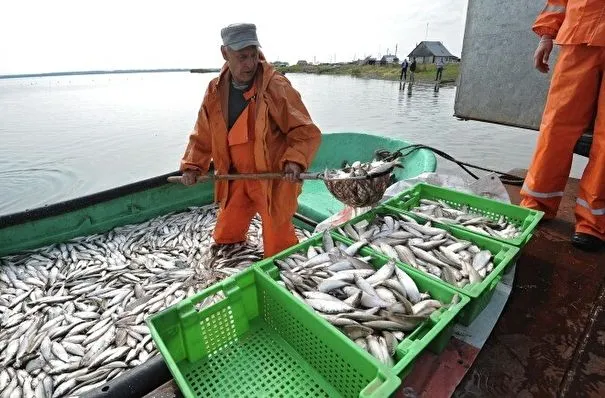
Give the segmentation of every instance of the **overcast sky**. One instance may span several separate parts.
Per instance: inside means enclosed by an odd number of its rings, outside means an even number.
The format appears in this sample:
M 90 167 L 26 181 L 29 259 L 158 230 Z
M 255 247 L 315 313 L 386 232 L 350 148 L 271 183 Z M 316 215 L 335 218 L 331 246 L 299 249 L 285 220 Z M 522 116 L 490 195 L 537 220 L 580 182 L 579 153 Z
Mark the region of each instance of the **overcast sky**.
M 223 64 L 219 49 L 221 43 L 220 28 L 234 22 L 251 22 L 256 24 L 263 51 L 270 61 L 280 60 L 293 63 L 300 59 L 319 62 L 346 61 L 366 55 L 383 55 L 389 50 L 392 54 L 398 44 L 397 56 L 407 55 L 419 41 L 425 40 L 428 22 L 428 40 L 441 41 L 454 55 L 461 56 L 467 0 L 387 0 L 359 3 L 348 1 L 310 0 L 299 2 L 277 1 L 178 1 L 106 0 L 102 1 L 32 0 L 0 0 L 0 74 L 106 69 L 219 67 Z

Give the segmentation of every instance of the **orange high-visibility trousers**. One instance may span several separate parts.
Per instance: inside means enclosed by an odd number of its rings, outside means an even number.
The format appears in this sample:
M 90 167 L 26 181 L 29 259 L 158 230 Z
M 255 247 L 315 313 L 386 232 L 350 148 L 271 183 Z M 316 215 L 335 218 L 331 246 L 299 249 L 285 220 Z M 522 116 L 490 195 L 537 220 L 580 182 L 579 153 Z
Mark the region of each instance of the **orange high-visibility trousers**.
M 593 140 L 587 166 L 580 181 L 579 190 L 575 208 L 576 222 L 576 232 L 591 234 L 605 240 L 605 80 L 603 74 L 605 67 L 605 47 L 598 47 L 583 45 L 563 45 L 555 67 L 541 124 L 537 146 L 521 194 L 521 206 L 544 211 L 546 219 L 555 217 L 564 191 L 571 167 L 575 143 L 590 125 L 596 113 Z
M 230 181 L 229 186 L 229 197 L 225 207 L 219 213 L 214 233 L 214 240 L 220 244 L 231 244 L 245 241 L 251 220 L 258 211 L 262 221 L 264 256 L 266 258 L 278 253 L 298 243 L 293 224 L 290 220 L 281 224 L 274 223 L 276 218 L 271 216 L 267 210 L 267 199 L 258 181 L 243 180 L 245 181 Z
M 221 244 L 231 244 L 245 241 L 251 220 L 259 212 L 262 222 L 264 257 L 266 258 L 278 253 L 285 249 L 298 243 L 292 220 L 293 214 L 286 215 L 286 217 L 276 217 L 269 210 L 267 194 L 259 181 L 249 180 L 235 180 L 229 182 L 229 191 L 227 200 L 224 207 L 219 213 L 213 236 L 216 243 Z M 253 127 L 255 87 L 243 95 L 247 100 L 251 98 L 251 104 L 244 109 L 229 132 L 228 137 L 230 156 L 233 168 L 239 173 L 252 173 L 256 172 L 254 156 L 254 136 Z M 288 220 L 285 222 L 279 222 L 275 220 Z

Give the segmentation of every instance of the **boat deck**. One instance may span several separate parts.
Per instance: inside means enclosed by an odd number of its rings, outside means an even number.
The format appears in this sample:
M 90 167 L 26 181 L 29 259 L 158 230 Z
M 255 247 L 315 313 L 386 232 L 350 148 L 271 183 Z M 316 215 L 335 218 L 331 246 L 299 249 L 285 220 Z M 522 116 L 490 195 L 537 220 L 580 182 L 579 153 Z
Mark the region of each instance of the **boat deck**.
M 397 396 L 402 397 L 420 396 L 435 397 L 460 396 L 468 397 L 505 396 L 525 397 L 530 396 L 605 396 L 605 252 L 585 253 L 572 247 L 569 238 L 573 232 L 575 195 L 579 181 L 570 178 L 557 220 L 543 222 L 523 252 L 517 264 L 513 289 L 506 305 L 489 338 L 480 351 L 453 338 L 447 349 L 439 356 L 426 352 L 417 362 L 412 373 L 406 378 Z M 182 396 L 174 383 L 170 381 L 147 395 L 146 398 L 169 398 Z M 513 203 L 519 203 L 519 186 L 506 186 Z M 523 175 L 525 170 L 514 170 L 512 174 Z
M 600 396 L 605 396 L 605 252 L 587 253 L 573 248 L 569 239 L 574 230 L 574 210 L 578 179 L 569 179 L 557 219 L 543 222 L 537 229 L 535 235 L 524 249 L 517 264 L 512 292 L 500 317 L 484 346 L 478 351 L 455 339 L 439 357 L 426 352 L 404 383 L 404 387 L 411 387 L 418 395 L 434 397 L 454 396 L 459 397 Z M 518 204 L 520 187 L 507 185 L 507 190 L 513 203 Z M 511 174 L 523 176 L 526 170 L 513 170 Z M 435 374 L 447 375 L 448 379 L 434 377 Z M 398 396 L 405 396 L 402 391 Z
M 469 371 L 456 390 L 454 396 L 605 396 L 605 252 L 587 253 L 573 247 L 569 239 L 574 230 L 574 210 L 578 179 L 569 179 L 557 219 L 544 222 L 526 247 L 517 265 L 514 287 L 502 315 Z M 512 201 L 519 204 L 519 187 L 506 186 Z M 513 170 L 512 174 L 525 175 L 525 170 Z

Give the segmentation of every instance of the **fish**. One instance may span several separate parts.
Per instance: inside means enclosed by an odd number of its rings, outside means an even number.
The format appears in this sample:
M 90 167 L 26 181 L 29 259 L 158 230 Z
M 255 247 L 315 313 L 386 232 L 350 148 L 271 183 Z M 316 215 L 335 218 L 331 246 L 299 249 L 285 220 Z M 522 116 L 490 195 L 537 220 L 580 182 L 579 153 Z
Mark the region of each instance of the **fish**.
M 404 339 L 405 334 L 414 330 L 429 317 L 431 313 L 447 306 L 425 292 L 421 293 L 413 278 L 393 260 L 383 262 L 381 266 L 375 265 L 373 256 L 360 256 L 357 249 L 350 250 L 351 246 L 335 238 L 326 244 L 324 236 L 310 245 L 316 248 L 312 250 L 305 248 L 283 257 L 277 256 L 273 260 L 279 272 L 278 281 L 282 281 L 285 288 L 294 298 L 306 303 L 311 311 L 315 311 L 330 324 L 371 355 L 378 361 L 393 367 L 397 353 L 397 345 Z M 350 263 L 355 265 L 353 269 L 339 271 L 323 275 L 321 269 L 315 267 L 315 261 L 310 261 L 328 251 L 333 250 L 328 257 L 330 264 L 337 264 L 345 259 Z M 355 230 L 355 236 L 365 236 L 366 229 L 372 223 L 359 224 L 346 230 Z M 398 228 L 399 220 L 392 218 L 387 228 Z M 297 261 L 302 265 L 292 268 L 287 264 Z M 321 253 L 310 258 L 308 253 Z
M 490 262 L 491 258 L 491 253 L 486 250 L 482 250 L 474 256 L 472 260 L 472 267 L 477 271 L 479 271 L 486 266 Z
M 341 169 L 330 170 L 326 169 L 322 174 L 324 179 L 329 180 L 335 180 L 349 178 L 353 177 L 379 175 L 390 171 L 396 166 L 400 165 L 400 161 L 398 158 L 386 161 L 384 160 L 374 159 L 368 162 L 355 161 L 351 164 L 345 163 Z
M 384 255 L 392 260 L 406 264 L 432 277 L 438 278 L 451 285 L 460 288 L 470 285 L 480 284 L 494 268 L 494 253 L 487 249 L 479 247 L 468 240 L 459 239 L 443 228 L 434 226 L 432 220 L 428 220 L 422 225 L 408 215 L 400 214 L 388 214 L 378 213 L 374 219 L 368 220 L 366 228 L 370 230 L 375 229 L 391 235 L 398 233 L 408 236 L 405 244 L 389 244 L 382 242 L 378 245 L 373 245 L 370 238 L 370 247 L 380 254 Z M 414 303 L 419 300 L 419 292 L 412 291 L 412 297 L 407 297 Z M 441 205 L 435 201 L 436 204 L 419 206 L 424 212 L 427 207 Z M 369 280 L 376 280 L 380 275 L 375 275 Z M 348 238 L 354 240 L 354 236 L 344 235 Z M 347 229 L 343 227 L 345 234 Z
M 336 316 L 334 315 L 325 314 L 321 314 L 321 316 L 333 325 L 337 326 L 358 325 L 360 324 L 354 320 L 348 318 Z
M 369 327 L 357 324 L 358 325 L 347 325 L 343 326 L 343 330 L 346 335 L 353 341 L 359 338 L 363 337 L 367 337 L 373 333 L 373 329 Z
M 327 293 L 333 290 L 339 289 L 349 284 L 347 281 L 343 280 L 324 280 L 323 282 L 318 285 L 318 290 L 321 292 Z
M 331 314 L 337 313 L 350 312 L 354 311 L 354 307 L 351 306 L 341 301 L 326 300 L 318 299 L 307 299 L 306 301 L 309 305 L 315 309 L 324 313 Z
M 367 278 L 366 280 L 370 285 L 379 284 L 385 280 L 391 277 L 395 271 L 396 266 L 394 261 L 390 261 L 385 264 L 376 272 Z
M 147 318 L 227 277 L 238 273 L 263 258 L 261 219 L 257 215 L 251 222 L 246 242 L 232 245 L 213 246 L 212 233 L 216 224 L 218 209 L 216 205 L 189 207 L 185 211 L 169 213 L 137 224 L 120 226 L 103 233 L 81 237 L 0 258 L 0 396 L 34 396 L 38 397 L 75 396 L 117 377 L 129 369 L 148 360 L 158 353 L 145 322 Z M 302 242 L 313 236 L 309 231 L 295 228 L 298 240 Z M 213 298 L 200 305 L 199 309 L 217 303 L 221 298 Z M 341 324 L 359 323 L 351 319 L 342 318 Z M 330 244 L 326 235 L 326 246 Z
M 363 295 L 363 291 L 359 291 L 349 296 L 346 300 L 345 298 L 344 302 L 353 307 L 358 307 L 361 303 L 361 299 Z
M 514 220 L 508 218 L 503 215 L 495 215 L 488 217 L 475 211 L 470 210 L 468 205 L 451 205 L 441 200 L 437 201 L 428 201 L 425 199 L 421 199 L 418 205 L 410 208 L 410 211 L 419 217 L 433 221 L 452 224 L 456 224 L 478 233 L 499 238 L 508 239 L 515 239 L 522 235 L 522 230 Z

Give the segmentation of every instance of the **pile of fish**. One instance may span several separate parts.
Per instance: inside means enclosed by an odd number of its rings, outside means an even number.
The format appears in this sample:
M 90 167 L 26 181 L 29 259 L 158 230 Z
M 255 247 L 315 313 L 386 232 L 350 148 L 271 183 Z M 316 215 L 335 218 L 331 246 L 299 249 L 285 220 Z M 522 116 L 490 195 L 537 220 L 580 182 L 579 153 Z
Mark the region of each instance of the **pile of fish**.
M 458 239 L 445 230 L 432 226 L 430 220 L 425 224 L 418 223 L 414 218 L 401 214 L 379 214 L 369 223 L 366 219 L 354 225 L 346 224 L 338 229 L 340 233 L 362 245 L 368 245 L 378 252 L 391 258 L 412 266 L 430 275 L 441 279 L 454 286 L 463 287 L 468 284 L 481 283 L 484 279 L 494 268 L 492 252 L 483 250 L 469 241 Z
M 323 176 L 327 179 L 344 179 L 354 177 L 380 175 L 396 166 L 400 164 L 398 159 L 396 160 L 386 162 L 381 160 L 373 160 L 369 162 L 364 162 L 356 161 L 351 165 L 346 164 L 342 169 L 332 170 L 326 170 Z
M 247 243 L 213 248 L 211 236 L 216 220 L 216 207 L 209 206 L 192 208 L 185 212 L 158 217 L 141 224 L 118 227 L 107 233 L 89 236 L 0 259 L 0 398 L 77 396 L 116 377 L 128 369 L 146 361 L 157 353 L 145 322 L 146 318 L 224 278 L 238 272 L 262 258 L 262 233 L 259 219 L 252 221 Z M 208 305 L 217 300 L 216 296 L 203 304 Z M 301 238 L 311 235 L 297 230 Z
M 284 259 L 274 260 L 280 271 L 280 283 L 294 295 L 312 308 L 357 344 L 383 363 L 393 366 L 398 343 L 402 341 L 406 334 L 413 331 L 435 311 L 446 306 L 438 300 L 432 299 L 428 293 L 420 292 L 414 281 L 392 261 L 385 264 L 377 270 L 369 263 L 370 257 L 359 256 L 357 252 L 365 243 L 359 242 L 349 246 L 336 244 L 327 230 L 323 235 L 323 246 L 310 246 L 305 253 L 296 253 Z
M 490 236 L 503 239 L 514 239 L 518 237 L 522 234 L 522 230 L 516 225 L 508 220 L 504 216 L 500 216 L 497 222 L 481 214 L 469 210 L 469 206 L 465 205 L 455 208 L 444 201 L 439 199 L 436 200 L 420 199 L 420 205 L 410 209 L 410 211 L 420 216 L 433 221 L 450 224 L 457 224 L 465 227 L 471 231 Z

